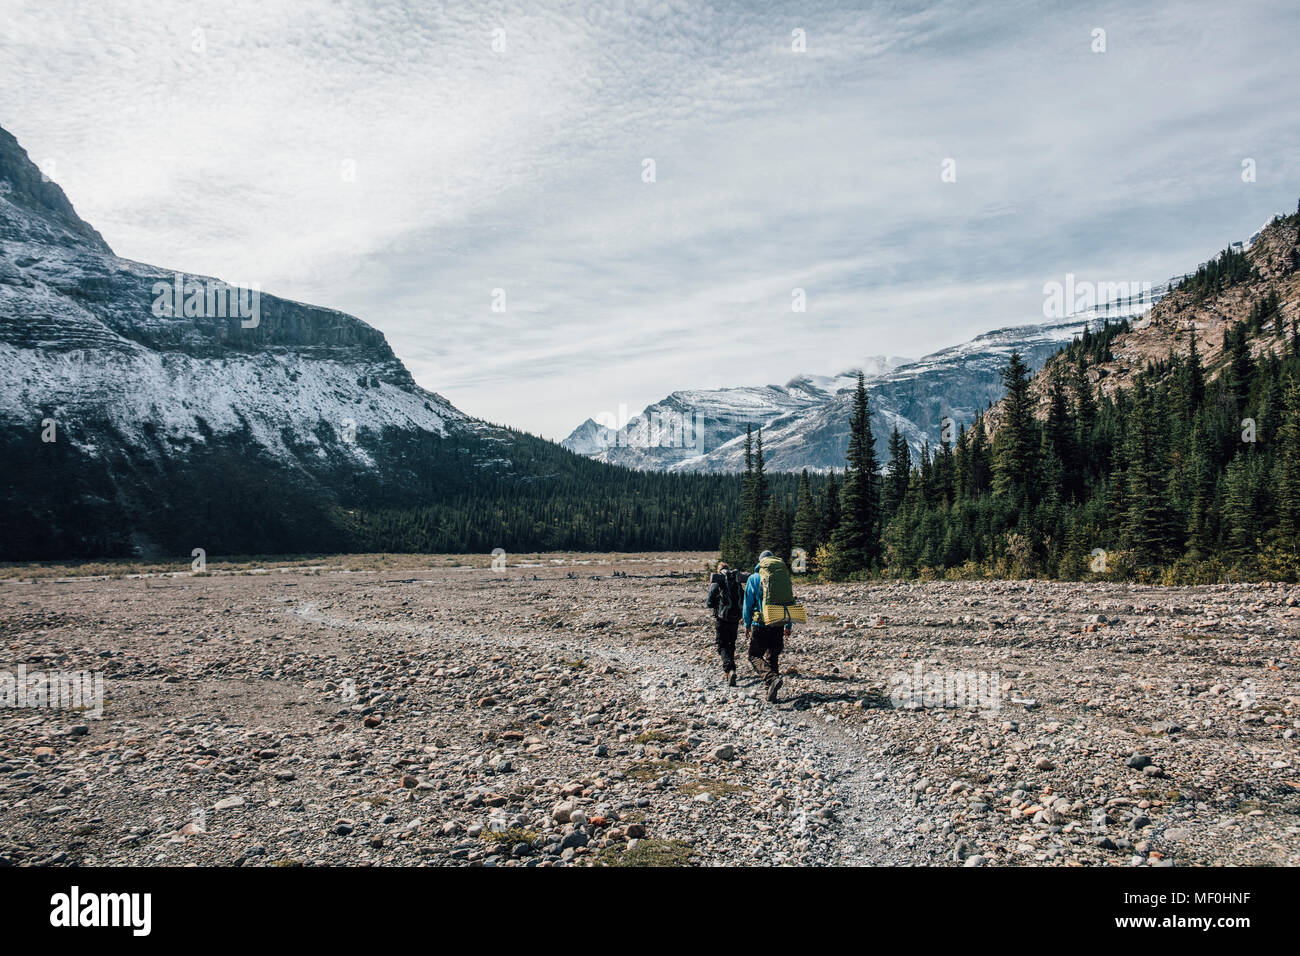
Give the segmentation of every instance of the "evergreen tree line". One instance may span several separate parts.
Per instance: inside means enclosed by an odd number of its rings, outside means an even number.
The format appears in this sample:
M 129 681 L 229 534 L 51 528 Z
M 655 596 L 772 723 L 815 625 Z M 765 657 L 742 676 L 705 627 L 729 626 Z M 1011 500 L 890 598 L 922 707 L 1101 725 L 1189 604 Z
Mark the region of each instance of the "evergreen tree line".
M 510 553 L 547 550 L 712 550 L 723 530 L 740 516 L 742 476 L 643 472 L 590 460 L 534 436 L 511 432 L 453 432 L 445 436 L 390 429 L 381 435 L 359 434 L 357 441 L 377 464 L 370 468 L 340 456 L 320 457 L 303 448 L 295 469 L 262 453 L 248 435 L 214 437 L 179 456 L 160 444 L 158 453 L 137 464 L 116 451 L 107 459 L 88 457 L 71 442 L 40 443 L 29 436 L 0 435 L 0 448 L 15 465 L 0 483 L 0 561 L 131 557 L 144 540 L 150 557 L 175 556 L 188 562 L 193 547 L 203 547 L 210 556 L 360 551 L 488 553 L 499 547 Z M 799 476 L 771 475 L 772 494 L 793 501 Z
M 1149 364 L 1128 387 L 1107 396 L 1088 370 L 1110 358 L 1109 344 L 1126 323 L 1084 334 L 1048 364 L 1044 418 L 1036 416 L 1029 369 L 1016 353 L 1002 372 L 1006 393 L 996 430 L 983 414 L 956 436 L 916 455 L 896 428 L 889 440 L 889 460 L 877 470 L 865 383 L 856 390 L 845 472 L 822 480 L 820 492 L 801 474 L 793 513 L 766 488 L 760 433 L 748 444 L 741 517 L 722 539 L 723 558 L 744 568 L 765 547 L 785 556 L 801 548 L 809 569 L 832 579 L 866 576 L 1040 576 L 1079 579 L 1096 575 L 1178 583 L 1263 577 L 1296 580 L 1300 568 L 1300 326 L 1283 320 L 1276 294 L 1255 300 L 1247 319 L 1227 328 L 1218 376 L 1206 369 L 1191 331 L 1166 358 Z
M 522 440 L 511 451 L 511 467 L 476 475 L 455 485 L 446 481 L 426 505 L 359 509 L 349 517 L 349 536 L 358 550 L 388 552 L 453 552 L 486 553 L 499 547 L 509 552 L 576 550 L 586 551 L 709 550 L 715 547 L 722 529 L 739 519 L 742 497 L 742 477 L 734 474 L 668 474 L 635 470 L 591 461 L 539 440 Z M 783 474 L 770 476 L 772 494 L 793 498 L 798 476 Z

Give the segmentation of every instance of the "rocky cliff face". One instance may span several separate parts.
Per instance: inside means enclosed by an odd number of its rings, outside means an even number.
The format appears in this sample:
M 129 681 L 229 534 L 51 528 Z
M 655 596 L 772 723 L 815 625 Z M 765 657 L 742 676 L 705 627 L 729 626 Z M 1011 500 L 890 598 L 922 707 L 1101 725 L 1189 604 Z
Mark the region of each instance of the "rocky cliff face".
M 6 467 L 0 488 L 12 554 L 20 538 L 31 553 L 121 552 L 124 539 L 134 551 L 179 547 L 186 521 L 172 513 L 164 530 L 157 515 L 189 509 L 195 547 L 213 522 L 194 515 L 200 507 L 228 511 L 229 547 L 270 545 L 275 528 L 312 522 L 365 487 L 367 494 L 404 499 L 414 494 L 412 449 L 432 439 L 482 436 L 493 429 L 468 418 L 440 396 L 418 387 L 379 331 L 350 315 L 284 299 L 119 258 L 74 209 L 58 185 L 45 180 L 10 133 L 0 130 L 0 411 Z M 282 505 L 266 505 L 261 536 L 250 518 L 243 539 L 236 531 L 248 502 L 231 499 L 236 490 L 257 497 L 279 488 Z M 45 549 L 42 537 L 61 542 Z
M 1256 359 L 1270 350 L 1284 350 L 1294 320 L 1300 317 L 1300 225 L 1294 216 L 1275 218 L 1243 243 L 1233 243 L 1232 250 L 1243 252 L 1253 271 L 1251 278 L 1201 297 L 1189 289 L 1176 288 L 1111 342 L 1112 360 L 1091 365 L 1086 372 L 1091 383 L 1108 396 L 1132 387 L 1135 379 L 1149 364 L 1163 362 L 1172 354 L 1187 356 L 1190 352 L 1190 336 L 1194 336 L 1209 380 L 1221 373 L 1224 365 L 1224 335 L 1230 327 L 1247 319 L 1254 303 L 1275 293 L 1280 303 L 1280 317 L 1271 317 L 1250 344 Z M 1040 418 L 1047 417 L 1049 380 L 1058 363 L 1051 359 L 1030 385 Z M 1001 418 L 997 407 L 989 417 L 989 430 L 995 430 Z

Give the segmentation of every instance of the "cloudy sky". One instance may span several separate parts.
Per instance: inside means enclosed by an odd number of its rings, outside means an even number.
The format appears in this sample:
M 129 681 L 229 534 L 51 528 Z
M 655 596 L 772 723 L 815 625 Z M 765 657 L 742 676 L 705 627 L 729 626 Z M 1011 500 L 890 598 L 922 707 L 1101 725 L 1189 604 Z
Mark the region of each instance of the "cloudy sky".
M 346 310 L 380 328 L 419 381 L 472 414 L 560 438 L 589 415 L 641 407 L 677 388 L 784 382 L 797 372 L 834 373 L 871 354 L 918 356 L 995 327 L 1042 321 L 1043 284 L 1073 274 L 1090 281 L 1164 280 L 1245 235 L 1300 198 L 1300 9 L 1272 3 L 810 3 L 599 2 L 437 3 L 123 0 L 119 3 L 0 0 L 0 124 L 11 131 L 120 255 Z M 791 311 L 794 288 L 806 290 L 806 312 Z

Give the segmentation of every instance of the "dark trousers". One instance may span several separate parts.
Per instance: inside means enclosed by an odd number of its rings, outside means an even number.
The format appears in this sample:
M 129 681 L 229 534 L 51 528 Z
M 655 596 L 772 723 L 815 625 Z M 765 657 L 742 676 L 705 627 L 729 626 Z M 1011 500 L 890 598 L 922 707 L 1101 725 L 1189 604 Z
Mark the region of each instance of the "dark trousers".
M 729 621 L 715 618 L 715 639 L 717 649 L 722 661 L 724 672 L 730 672 L 736 670 L 735 657 L 739 620 Z
M 782 626 L 755 626 L 752 630 L 748 650 L 748 657 L 757 675 L 763 679 L 765 684 L 770 684 L 779 675 L 779 656 L 784 648 L 783 636 L 784 630 Z

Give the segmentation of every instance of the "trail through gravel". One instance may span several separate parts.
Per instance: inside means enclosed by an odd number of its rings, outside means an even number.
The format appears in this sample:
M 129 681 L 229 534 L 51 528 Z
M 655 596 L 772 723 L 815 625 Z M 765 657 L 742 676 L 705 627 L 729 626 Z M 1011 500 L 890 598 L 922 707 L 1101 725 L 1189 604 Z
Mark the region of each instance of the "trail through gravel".
M 799 585 L 811 618 L 787 643 L 781 700 L 769 705 L 741 653 L 741 687 L 725 687 L 704 602 L 707 555 L 545 556 L 500 571 L 424 556 L 367 557 L 234 573 L 0 579 L 0 675 L 96 672 L 104 682 L 103 714 L 47 706 L 0 708 L 0 865 L 142 864 L 536 866 L 590 865 L 1300 865 L 1300 783 L 1295 752 L 1300 704 L 1294 673 L 1300 590 L 1288 584 L 1159 589 L 1100 583 L 991 582 Z

